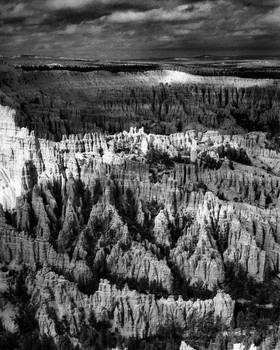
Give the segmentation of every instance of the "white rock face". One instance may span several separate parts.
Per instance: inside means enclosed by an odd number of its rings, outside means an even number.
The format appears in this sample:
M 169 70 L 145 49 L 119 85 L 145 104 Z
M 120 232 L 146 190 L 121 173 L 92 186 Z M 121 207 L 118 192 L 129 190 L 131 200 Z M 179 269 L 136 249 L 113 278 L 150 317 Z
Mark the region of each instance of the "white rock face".
M 257 350 L 257 347 L 253 344 L 251 345 L 249 350 Z
M 0 321 L 1 321 L 4 328 L 5 329 L 10 332 L 12 333 L 16 333 L 18 330 L 18 326 L 16 322 L 16 318 L 18 314 L 18 308 L 10 303 L 5 304 L 7 305 L 1 306 L 0 311 Z
M 161 71 L 149 72 L 149 75 L 142 74 L 138 75 L 138 79 L 146 83 L 150 83 L 151 85 L 155 85 L 160 83 L 167 84 L 199 84 L 222 85 L 220 84 L 238 87 L 266 86 L 268 86 L 272 84 L 271 80 L 267 79 L 252 79 L 232 77 L 204 77 L 183 72 L 174 70 L 163 70 Z
M 20 195 L 21 191 L 21 184 L 22 172 L 25 162 L 26 161 L 30 160 L 29 154 L 28 139 L 30 138 L 28 130 L 23 128 L 21 129 L 15 126 L 15 117 L 16 111 L 10 108 L 0 105 L 0 146 L 1 144 L 0 153 L 0 202 L 6 210 L 7 209 L 14 208 L 16 204 L 16 197 Z
M 223 291 L 228 265 L 235 271 L 239 268 L 259 282 L 263 282 L 270 272 L 280 274 L 280 181 L 279 176 L 280 153 L 270 147 L 264 133 L 258 132 L 239 135 L 227 135 L 211 130 L 205 132 L 193 130 L 168 135 L 146 134 L 143 129 L 134 129 L 111 135 L 100 132 L 65 136 L 58 143 L 41 139 L 25 128 L 19 129 L 15 123 L 15 110 L 0 105 L 0 259 L 3 266 L 16 270 L 25 265 L 34 271 L 35 279 L 28 275 L 29 290 L 37 309 L 36 314 L 41 334 L 49 336 L 58 342 L 59 334 L 56 322 L 65 319 L 73 344 L 77 342 L 82 327 L 88 324 L 91 312 L 100 321 L 105 320 L 125 338 L 136 337 L 143 339 L 157 335 L 162 329 L 177 328 L 187 332 L 189 326 L 210 317 L 213 322 L 221 322 L 227 331 L 233 324 L 235 301 Z M 1 305 L 0 316 L 7 329 L 15 332 L 17 327 L 13 320 L 17 310 L 13 305 Z M 164 82 L 179 83 L 196 78 L 168 71 L 154 74 L 153 79 Z M 212 295 L 212 299 L 191 299 L 189 291 L 197 288 Z M 0 272 L 0 292 L 5 293 L 10 287 L 7 276 Z M 195 350 L 183 341 L 179 350 Z M 240 344 L 234 344 L 234 350 L 246 350 L 240 339 Z M 251 86 L 252 81 L 241 82 Z M 241 83 L 228 79 L 235 85 Z M 221 91 L 220 98 L 226 98 Z
M 241 344 L 242 343 L 238 343 L 233 345 L 233 350 L 245 350 L 245 345 Z
M 195 350 L 195 349 L 186 344 L 184 341 L 182 341 L 180 346 L 180 350 Z
M 276 239 L 278 233 L 273 234 L 279 220 L 277 211 L 270 212 L 263 209 L 266 195 L 278 202 L 278 178 L 273 176 L 253 174 L 241 168 L 236 172 L 225 166 L 217 170 L 200 170 L 196 172 L 194 164 L 183 166 L 178 164 L 171 175 L 164 174 L 162 180 L 154 184 L 150 184 L 148 168 L 140 162 L 135 169 L 131 162 L 132 155 L 145 153 L 151 147 L 160 152 L 166 152 L 171 157 L 177 156 L 179 151 L 182 157 L 188 157 L 195 149 L 198 159 L 205 149 L 211 149 L 210 154 L 217 154 L 217 147 L 229 145 L 235 149 L 245 148 L 250 155 L 256 158 L 264 156 L 276 160 L 280 157 L 276 151 L 264 149 L 265 139 L 263 133 L 253 133 L 245 135 L 221 135 L 216 131 L 203 133 L 192 130 L 167 136 L 144 133 L 143 129 L 138 130 L 134 128 L 127 132 L 106 136 L 100 133 L 64 137 L 60 142 L 52 142 L 37 138 L 26 129 L 15 127 L 15 110 L 1 106 L 0 140 L 1 144 L 0 175 L 1 183 L 0 202 L 5 209 L 15 209 L 19 196 L 32 190 L 32 203 L 23 200 L 21 209 L 18 214 L 18 227 L 27 230 L 29 226 L 30 212 L 34 212 L 37 223 L 36 231 L 40 237 L 48 239 L 55 224 L 56 199 L 51 195 L 34 190 L 36 184 L 45 188 L 57 184 L 65 191 L 71 182 L 80 180 L 87 186 L 91 186 L 91 179 L 107 178 L 111 167 L 115 177 L 125 191 L 129 189 L 136 193 L 138 202 L 137 221 L 142 227 L 146 222 L 143 203 L 156 200 L 164 206 L 155 216 L 154 221 L 153 235 L 156 244 L 171 249 L 171 259 L 178 267 L 180 274 L 193 285 L 201 282 L 207 289 L 212 289 L 224 280 L 224 263 L 238 263 L 256 280 L 263 281 L 267 267 L 280 271 L 280 247 Z M 187 214 L 193 216 L 193 222 L 188 228 L 180 227 L 182 233 L 174 246 L 171 244 L 173 239 L 171 231 L 177 214 L 181 216 L 182 223 Z M 81 217 L 81 203 L 74 206 L 70 203 L 63 210 L 67 218 L 78 218 L 70 222 L 77 224 Z M 195 182 L 204 182 L 211 190 L 205 196 L 192 190 Z M 143 259 L 146 263 L 133 265 L 131 276 L 144 274 L 147 259 Z M 224 203 L 215 196 L 217 189 L 223 190 L 229 201 Z M 233 195 L 238 195 L 251 204 L 232 203 Z M 222 253 L 218 247 L 220 238 L 227 241 L 227 248 Z M 245 222 L 253 219 L 257 235 L 252 234 L 253 228 Z M 65 238 L 68 225 L 66 222 L 60 236 Z M 130 148 L 128 153 L 114 151 L 123 149 L 129 144 Z M 153 279 L 158 273 L 158 270 L 148 275 Z M 120 166 L 125 166 L 125 174 L 120 171 Z M 218 231 L 223 235 L 216 240 L 216 235 Z M 166 279 L 169 273 L 158 274 Z M 143 272 L 136 273 L 135 265 Z M 49 199 L 46 207 L 44 196 Z M 261 183 L 264 189 L 258 190 Z M 74 191 L 70 198 L 75 198 Z M 100 156 L 100 148 L 104 153 Z M 232 224 L 227 228 L 227 222 Z M 123 270 L 115 268 L 116 272 Z M 163 278 L 156 277 L 156 281 Z
M 72 283 L 57 275 L 49 270 L 44 268 L 37 273 L 33 295 L 33 302 L 39 305 L 37 316 L 41 333 L 51 336 L 55 338 L 56 336 L 49 308 L 53 310 L 59 319 L 66 318 L 72 328 L 73 335 L 79 333 L 80 323 L 85 316 L 87 320 L 92 311 L 97 319 L 107 318 L 109 314 L 114 314 L 112 325 L 125 337 L 137 336 L 142 338 L 156 334 L 158 330 L 161 326 L 171 326 L 173 322 L 184 329 L 188 327 L 189 322 L 197 322 L 213 312 L 218 316 L 223 306 L 228 305 L 222 314 L 222 322 L 228 323 L 233 316 L 234 303 L 227 294 L 219 294 L 212 300 L 185 301 L 181 299 L 175 301 L 173 297 L 166 299 L 162 298 L 157 300 L 151 295 L 140 294 L 135 291 L 131 291 L 126 286 L 123 290 L 119 290 L 114 286 L 110 285 L 108 281 L 101 280 L 98 290 L 94 295 L 88 296 L 78 291 L 77 287 Z
M 154 227 L 154 234 L 156 242 L 164 247 L 170 247 L 172 239 L 171 238 L 169 226 L 170 226 L 170 221 L 168 212 L 164 210 L 161 210 L 155 218 Z

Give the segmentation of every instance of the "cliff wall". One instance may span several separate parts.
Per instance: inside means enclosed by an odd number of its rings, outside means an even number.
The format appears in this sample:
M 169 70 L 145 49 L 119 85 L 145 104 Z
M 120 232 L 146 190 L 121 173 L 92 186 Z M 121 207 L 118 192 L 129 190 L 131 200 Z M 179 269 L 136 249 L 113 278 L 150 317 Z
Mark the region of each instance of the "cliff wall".
M 269 79 L 253 79 L 226 77 L 201 77 L 182 72 L 167 70 L 138 73 L 83 72 L 61 71 L 34 71 L 28 72 L 20 70 L 8 73 L 2 72 L 0 76 L 1 86 L 0 103 L 17 108 L 17 124 L 35 130 L 36 136 L 59 139 L 63 134 L 84 132 L 97 127 L 110 132 L 117 132 L 121 130 L 127 130 L 132 126 L 140 127 L 144 126 L 146 131 L 165 134 L 173 133 L 195 126 L 203 130 L 214 128 L 225 130 L 240 131 L 266 130 L 275 134 L 279 129 L 279 84 L 277 80 Z

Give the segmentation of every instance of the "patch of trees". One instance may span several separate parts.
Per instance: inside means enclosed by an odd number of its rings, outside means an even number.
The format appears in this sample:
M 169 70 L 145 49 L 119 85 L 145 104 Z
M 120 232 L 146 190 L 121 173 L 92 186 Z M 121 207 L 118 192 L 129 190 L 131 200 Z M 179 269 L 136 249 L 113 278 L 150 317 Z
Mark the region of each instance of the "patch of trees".
M 166 167 L 173 167 L 174 165 L 174 163 L 170 157 L 167 152 L 162 152 L 158 150 L 151 146 L 146 155 L 146 160 L 149 165 L 153 166 L 157 166 L 162 165 Z
M 270 133 L 268 136 L 269 143 L 266 146 L 268 149 L 275 150 L 275 151 L 280 152 L 280 136 L 278 135 L 274 135 L 273 137 Z
M 125 340 L 124 344 L 128 350 L 133 350 L 137 349 L 142 350 L 168 350 L 179 349 L 182 338 L 182 330 L 179 326 L 175 327 L 175 324 L 170 326 L 163 326 L 158 330 L 157 335 L 149 337 L 144 339 L 140 339 L 135 337 L 131 337 Z
M 10 290 L 10 294 L 8 296 L 10 302 L 18 307 L 18 313 L 14 322 L 18 325 L 18 329 L 14 334 L 4 328 L 0 319 L 0 349 L 11 350 L 51 350 L 57 350 L 52 340 L 46 337 L 40 336 L 38 323 L 35 317 L 36 309 L 30 304 L 30 300 L 25 285 L 26 270 L 24 269 L 16 274 L 14 290 Z
M 170 69 L 176 68 L 177 70 L 202 76 L 223 76 L 258 79 L 276 79 L 280 78 L 280 66 L 273 66 L 268 67 L 264 66 L 256 68 L 257 67 L 242 67 L 238 66 L 235 62 L 224 64 L 225 61 L 219 57 L 214 64 L 208 62 L 208 58 L 203 56 L 199 58 L 205 59 L 205 63 L 197 65 L 194 61 L 191 65 L 188 61 L 187 65 L 183 62 L 175 64 L 166 64 L 164 65 Z M 209 56 L 210 59 L 216 59 L 216 57 Z M 239 57 L 239 59 L 244 59 L 244 57 Z
M 258 283 L 245 272 L 243 268 L 239 266 L 237 267 L 233 264 L 229 264 L 226 266 L 225 285 L 225 291 L 230 294 L 233 299 L 237 300 L 235 308 L 235 326 L 244 330 L 248 330 L 256 329 L 262 340 L 267 336 L 272 324 L 280 324 L 280 285 L 277 277 L 272 274 L 271 273 L 263 283 Z
M 217 148 L 217 151 L 219 156 L 219 160 L 216 159 L 210 156 L 207 151 L 202 152 L 199 157 L 200 161 L 204 167 L 206 167 L 210 169 L 216 169 L 216 170 L 220 168 L 223 162 L 223 160 L 222 159 L 226 157 L 231 161 L 237 162 L 241 164 L 247 165 L 251 165 L 251 161 L 246 152 L 247 151 L 242 148 L 237 149 L 233 147 L 228 146 L 230 145 L 224 146 L 222 145 Z
M 179 349 L 182 336 L 182 330 L 178 327 L 173 326 L 167 327 L 162 327 L 158 331 L 158 335 L 142 339 L 135 337 L 125 338 L 120 335 L 117 329 L 112 330 L 110 323 L 102 321 L 97 322 L 93 314 L 90 318 L 89 323 L 81 327 L 79 338 L 83 350 L 99 350 L 117 348 L 123 350 L 125 349 L 130 350 L 140 349 L 145 350 L 161 350 L 165 349 L 168 350 Z
M 167 169 L 171 169 L 174 168 L 174 162 L 170 157 L 167 152 L 162 152 L 158 150 L 151 146 L 146 155 L 146 159 L 147 163 L 149 166 L 150 177 L 150 181 L 154 183 L 160 181 L 162 175 Z
M 217 150 L 220 158 L 225 158 L 226 156 L 229 160 L 237 162 L 243 164 L 247 165 L 251 165 L 251 161 L 246 152 L 247 151 L 242 148 L 239 148 L 237 149 L 228 145 L 224 146 L 224 145 L 220 146 L 219 146 Z
M 168 291 L 167 291 L 163 288 L 161 284 L 160 284 L 155 281 L 149 281 L 148 278 L 144 277 L 137 280 L 134 278 L 123 278 L 119 276 L 113 275 L 109 275 L 107 276 L 111 283 L 116 284 L 117 288 L 122 290 L 127 283 L 128 287 L 132 290 L 135 290 L 140 293 L 149 294 L 154 294 L 156 298 L 160 298 L 162 297 L 167 298 L 168 296 Z
M 211 343 L 217 341 L 217 347 L 214 349 L 220 349 L 223 342 L 218 340 L 218 336 L 225 328 L 225 327 L 218 318 L 215 319 L 213 314 L 209 314 L 198 322 L 193 322 L 188 325 L 188 329 L 184 334 L 184 338 L 185 342 L 196 349 L 207 349 Z
M 40 336 L 38 329 L 35 329 L 30 332 L 24 333 L 12 333 L 4 329 L 0 321 L 0 349 L 7 350 L 56 350 L 57 348 L 54 343 L 52 339 L 45 337 Z
M 199 159 L 203 166 L 210 169 L 216 169 L 216 170 L 220 168 L 222 164 L 222 162 L 221 160 L 217 160 L 209 155 L 207 151 L 205 151 L 200 154 Z
M 184 300 L 195 299 L 202 299 L 200 300 L 212 299 L 216 294 L 216 290 L 211 291 L 203 287 L 202 283 L 197 283 L 193 285 L 191 285 L 182 277 L 178 268 L 172 265 L 171 268 L 172 274 L 174 278 L 173 289 L 173 293 L 175 297 L 180 295 L 182 296 Z
M 54 64 L 50 65 L 47 64 L 43 65 L 20 65 L 15 68 L 21 69 L 25 71 L 68 71 L 83 72 L 106 71 L 113 73 L 124 72 L 135 73 L 139 72 L 143 72 L 152 70 L 156 70 L 160 68 L 157 64 L 110 64 L 88 65 L 66 65 Z
M 81 344 L 81 349 L 86 350 L 99 350 L 116 348 L 117 347 L 121 349 L 125 349 L 125 339 L 116 331 L 118 330 L 112 331 L 110 322 L 104 320 L 100 321 L 101 320 L 97 321 L 94 313 L 91 313 L 88 324 L 84 323 L 81 328 L 79 336 L 79 340 Z
M 168 350 L 179 349 L 181 341 L 184 340 L 189 345 L 197 349 L 208 349 L 210 345 L 215 343 L 215 347 L 212 349 L 219 350 L 227 350 L 227 338 L 219 336 L 223 328 L 219 320 L 214 321 L 213 315 L 206 316 L 200 323 L 193 322 L 188 325 L 187 329 L 183 330 L 177 325 L 173 324 L 169 326 L 162 326 L 158 331 L 157 335 L 145 339 L 129 338 L 126 342 L 127 350 L 141 349 L 146 350 L 161 350 L 163 349 Z
M 124 194 L 123 194 L 121 189 L 116 182 L 114 188 L 114 200 L 116 208 L 123 222 L 127 224 L 130 236 L 134 240 L 143 242 L 146 240 L 155 244 L 153 235 L 151 234 L 151 230 L 153 223 L 155 217 L 163 207 L 162 205 L 153 200 L 151 203 L 146 202 L 142 204 L 142 209 L 144 213 L 144 222 L 143 226 L 137 223 L 136 219 L 137 213 L 137 203 L 135 195 L 131 189 L 127 188 Z M 130 246 L 122 246 L 123 250 L 127 250 Z

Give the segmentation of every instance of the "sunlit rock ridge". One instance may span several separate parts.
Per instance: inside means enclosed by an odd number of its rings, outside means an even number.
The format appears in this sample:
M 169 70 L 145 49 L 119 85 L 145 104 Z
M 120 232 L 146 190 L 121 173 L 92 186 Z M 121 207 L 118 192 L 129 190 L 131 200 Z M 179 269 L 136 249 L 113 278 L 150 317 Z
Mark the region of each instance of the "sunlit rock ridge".
M 280 210 L 279 80 L 229 77 L 204 77 L 170 69 L 139 72 L 94 72 L 23 70 L 1 71 L 0 118 L 0 314 L 1 325 L 0 342 L 32 331 L 22 327 L 26 319 L 32 319 L 33 341 L 51 349 L 137 349 L 245 349 L 276 349 L 280 346 L 278 326 L 280 255 Z

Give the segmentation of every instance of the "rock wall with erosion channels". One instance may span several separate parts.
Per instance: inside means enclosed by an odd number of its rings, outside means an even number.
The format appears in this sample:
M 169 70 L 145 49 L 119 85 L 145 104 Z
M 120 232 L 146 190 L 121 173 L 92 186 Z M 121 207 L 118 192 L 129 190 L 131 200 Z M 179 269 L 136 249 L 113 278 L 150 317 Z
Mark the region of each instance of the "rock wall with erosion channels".
M 228 78 L 199 78 L 188 75 L 175 75 L 165 71 L 132 74 L 100 72 L 16 72 L 7 77 L 2 71 L 0 118 L 0 310 L 0 319 L 6 331 L 17 333 L 22 325 L 15 316 L 22 313 L 20 294 L 25 296 L 24 302 L 31 306 L 39 337 L 49 338 L 57 349 L 66 338 L 70 345 L 83 349 L 85 338 L 100 342 L 100 334 L 117 337 L 119 343 L 131 348 L 133 341 L 149 342 L 147 346 L 161 341 L 162 333 L 169 339 L 166 345 L 175 348 L 212 348 L 219 340 L 218 333 L 227 338 L 227 350 L 232 349 L 234 342 L 242 344 L 245 338 L 239 331 L 246 321 L 252 333 L 252 317 L 259 328 L 258 315 L 268 310 L 269 327 L 276 320 L 280 266 L 280 156 L 278 144 L 266 131 L 278 132 L 278 85 L 272 86 L 270 81 L 256 81 Z M 272 335 L 262 340 L 262 349 L 272 343 Z M 265 302 L 261 302 L 257 291 L 265 291 Z M 7 299 L 7 290 L 13 297 Z M 13 84 L 6 83 L 13 78 Z M 212 334 L 210 338 L 203 333 Z
M 139 73 L 112 73 L 104 71 L 98 72 L 48 71 L 26 71 L 18 69 L 13 71 L 0 73 L 1 88 L 0 95 L 0 103 L 16 108 L 18 112 L 17 119 L 17 124 L 35 131 L 38 136 L 56 139 L 60 139 L 63 134 L 85 132 L 97 127 L 112 133 L 128 129 L 132 126 L 140 127 L 144 126 L 146 131 L 165 134 L 180 132 L 194 126 L 203 130 L 213 128 L 238 132 L 244 130 L 250 131 L 257 130 L 264 130 L 274 134 L 279 128 L 279 101 L 280 93 L 278 80 L 269 79 L 265 80 L 225 77 L 201 77 L 182 72 L 167 70 L 150 71 Z

